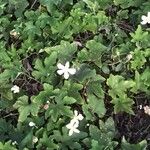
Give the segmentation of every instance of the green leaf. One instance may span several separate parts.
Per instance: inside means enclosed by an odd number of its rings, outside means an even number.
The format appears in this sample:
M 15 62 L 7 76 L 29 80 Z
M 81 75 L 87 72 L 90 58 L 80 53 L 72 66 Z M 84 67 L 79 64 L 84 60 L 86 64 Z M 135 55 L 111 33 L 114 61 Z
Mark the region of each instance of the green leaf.
M 63 36 L 67 39 L 71 38 L 72 33 L 73 34 L 70 30 L 71 27 L 70 27 L 73 22 L 72 23 L 73 19 L 72 17 L 68 17 L 68 18 L 64 20 L 60 23 L 56 22 L 58 23 L 55 23 L 55 25 L 51 27 L 52 33 L 55 34 L 59 34 L 57 35 L 62 37 Z
M 81 96 L 80 91 L 82 90 L 83 86 L 82 84 L 76 83 L 71 83 L 67 81 L 66 81 L 64 85 L 64 86 L 67 90 L 68 91 L 68 95 L 69 97 L 73 97 L 75 99 L 78 104 L 83 104 L 83 100 Z
M 92 148 L 89 150 L 99 150 L 99 145 L 98 141 L 94 140 L 92 140 Z
M 62 131 L 61 133 L 59 130 L 54 130 L 54 135 L 52 135 L 52 138 L 56 138 L 54 139 L 59 143 L 62 143 L 58 145 L 60 146 L 60 149 L 65 149 L 67 150 L 69 146 L 70 149 L 80 149 L 82 148 L 81 144 L 82 138 L 83 140 L 86 136 L 87 138 L 87 133 L 83 132 L 79 132 L 81 133 L 79 134 L 74 133 L 72 136 L 68 136 L 68 130 L 65 126 L 64 128 L 63 126 Z
M 82 109 L 85 116 L 86 116 L 86 120 L 89 120 L 94 121 L 95 119 L 93 113 L 92 115 L 92 111 L 91 113 L 88 105 L 89 104 L 84 104 L 83 106 L 82 104 Z
M 106 51 L 107 47 L 102 44 L 99 42 L 95 40 L 91 40 L 87 42 L 86 45 L 87 49 L 83 48 L 85 49 L 81 50 L 82 51 L 78 53 L 78 57 L 79 61 L 83 62 L 87 61 L 95 63 L 98 67 L 102 67 L 101 59 L 102 55 L 102 53 Z
M 113 118 L 109 117 L 106 121 L 107 122 L 100 121 L 102 120 L 99 121 L 100 127 L 101 132 L 103 132 L 103 134 L 107 134 L 108 137 L 113 139 L 114 138 L 116 133 L 115 124 Z
M 105 74 L 109 74 L 110 72 L 110 68 L 109 70 L 108 66 L 104 65 L 103 67 L 102 65 L 102 70 Z
M 124 111 L 128 113 L 129 113 L 133 114 L 132 107 L 132 106 L 134 103 L 134 101 L 128 97 L 126 93 L 127 91 L 128 90 L 134 87 L 135 86 L 135 82 L 131 80 L 128 81 L 128 80 L 125 81 L 123 77 L 118 75 L 115 76 L 111 74 L 109 78 L 107 80 L 107 84 L 111 89 L 109 90 L 109 94 L 112 98 L 112 101 L 111 101 L 114 105 L 114 109 L 115 113 L 121 112 Z
M 124 80 L 124 77 L 119 75 L 113 75 L 111 74 L 109 78 L 107 80 L 107 85 L 111 87 L 110 91 L 113 91 L 111 92 L 111 96 L 112 96 L 116 94 L 117 95 L 121 95 L 126 91 L 128 90 L 126 89 L 129 89 L 135 86 L 135 82 L 131 80 Z
M 147 142 L 148 141 L 144 140 L 136 144 L 131 144 L 126 141 L 124 137 L 123 137 L 121 146 L 122 150 L 128 150 L 126 149 L 131 150 L 146 150 L 147 146 Z
M 45 58 L 44 62 L 45 66 L 47 69 L 51 66 L 55 64 L 57 59 L 57 52 L 52 52 L 50 56 L 49 54 L 49 56 Z
M 42 5 L 46 6 L 49 13 L 53 13 L 55 11 L 56 5 L 57 5 L 63 0 L 49 0 L 51 1 L 47 0 L 40 0 L 41 5 Z
M 94 95 L 88 95 L 88 105 L 89 109 L 91 109 L 93 113 L 96 113 L 99 117 L 103 117 L 105 115 L 106 111 L 103 99 L 98 98 Z
M 57 51 L 58 58 L 61 63 L 65 63 L 67 61 L 71 61 L 74 54 L 77 50 L 77 45 L 74 43 L 70 43 L 65 41 L 61 41 L 60 45 L 55 46 L 53 47 L 45 48 L 45 51 L 49 54 L 50 54 L 55 51 L 56 53 Z
M 109 118 L 105 123 L 101 121 L 100 122 L 99 127 L 100 125 L 100 129 L 96 126 L 92 125 L 91 124 L 89 128 L 91 139 L 92 140 L 98 141 L 95 143 L 96 145 L 95 144 L 96 148 L 99 144 L 99 150 L 103 150 L 107 148 L 111 150 L 114 150 L 115 146 L 116 148 L 117 142 L 113 141 L 113 140 L 115 133 L 115 129 L 114 122 L 112 118 Z
M 33 133 L 32 129 L 31 131 L 27 133 L 21 142 L 19 146 L 21 146 L 19 147 L 23 149 L 26 145 L 31 145 L 32 143 Z
M 116 5 L 120 5 L 122 9 L 123 8 L 124 9 L 130 7 L 130 6 L 134 6 L 134 2 L 131 0 L 125 0 L 127 1 L 121 0 L 114 0 L 114 4 Z
M 145 32 L 143 31 L 141 26 L 139 25 L 136 31 L 134 32 L 136 33 L 131 33 L 131 35 L 132 39 L 133 37 L 132 42 L 138 42 L 143 40 L 143 38 L 146 38 L 148 34 L 148 32 Z
M 138 71 L 136 69 L 135 74 L 135 84 L 136 82 L 135 86 L 131 89 L 133 90 L 131 91 L 138 92 L 138 90 L 143 89 L 141 88 L 143 84 L 141 80 L 141 77 Z
M 67 106 L 65 106 L 62 104 L 51 104 L 49 108 L 46 112 L 45 116 L 46 118 L 51 117 L 51 118 L 55 123 L 60 116 L 61 115 L 63 115 L 69 117 L 73 116 L 73 112 L 71 111 L 71 107 Z
M 123 94 L 125 95 L 121 94 L 123 95 L 119 96 L 119 98 L 113 98 L 113 100 L 111 101 L 114 105 L 114 109 L 115 113 L 124 112 L 126 112 L 130 114 L 134 114 L 133 109 L 132 111 L 132 106 L 134 103 L 133 99 L 132 99 L 128 97 L 126 96 L 128 95 Z
M 46 132 L 44 132 L 42 136 L 42 139 L 41 137 L 39 143 L 40 143 L 37 147 L 38 149 L 42 149 L 43 147 L 43 146 L 48 148 L 48 150 L 50 150 L 59 149 L 59 145 L 57 144 L 55 144 L 54 140 L 51 135 L 49 138 Z
M 131 62 L 131 68 L 135 70 L 138 69 L 142 68 L 145 63 L 146 63 L 146 59 L 144 55 L 145 54 L 144 51 L 143 51 L 139 49 L 135 49 L 133 53 L 133 60 Z
M 150 38 L 149 33 L 147 31 L 143 31 L 141 26 L 139 25 L 136 31 L 134 32 L 136 33 L 130 33 L 130 34 L 132 38 L 131 42 L 136 43 L 136 46 L 140 48 L 143 47 L 144 48 L 148 48 L 150 46 L 149 42 Z
M 63 103 L 66 104 L 72 104 L 76 102 L 76 100 L 72 97 L 65 96 L 63 100 Z
M 9 7 L 12 7 L 12 5 L 15 9 L 15 16 L 19 18 L 20 17 L 22 16 L 23 12 L 25 9 L 25 7 L 26 9 L 29 4 L 27 0 L 17 1 L 19 0 L 9 0 Z
M 3 144 L 4 143 L 0 142 L 0 150 L 18 150 L 12 146 L 10 141 L 7 142 Z
M 150 88 L 150 68 L 148 66 L 141 75 L 142 84 L 143 82 L 144 84 L 147 88 Z
M 41 35 L 41 31 L 39 27 L 34 25 L 35 24 L 31 21 L 27 21 L 29 22 L 25 23 L 25 27 L 23 31 L 25 37 L 26 36 L 27 36 L 32 39 L 33 38 L 37 35 L 41 36 L 39 35 Z
M 80 67 L 80 71 L 79 69 L 77 73 L 76 73 L 74 78 L 80 82 L 83 83 L 89 81 L 87 80 L 96 81 L 100 81 L 98 80 L 103 81 L 106 80 L 100 75 L 96 74 L 96 70 L 95 69 L 91 69 L 89 65 L 85 64 L 82 64 Z
M 103 99 L 104 97 L 104 93 L 102 89 L 101 82 L 102 81 L 92 81 L 94 82 L 89 82 L 87 86 L 87 91 L 88 93 L 96 95 L 98 97 Z
M 0 2 L 0 15 L 2 15 L 5 9 L 5 5 L 8 3 L 1 1 Z
M 8 83 L 2 80 L 6 78 L 1 78 L 0 85 L 0 91 L 1 99 L 12 100 L 13 99 L 13 95 L 10 89 L 12 88 L 8 85 Z M 1 76 L 3 74 L 0 74 L 0 78 Z M 3 77 L 4 77 L 4 76 L 3 75 Z M 7 76 L 6 75 L 6 77 L 7 77 Z M 8 77 L 8 79 L 9 79 L 9 78 Z
M 19 117 L 18 121 L 23 122 L 25 121 L 30 114 L 34 116 L 37 116 L 38 114 L 39 107 L 37 103 L 31 101 L 31 104 L 28 103 L 28 98 L 29 100 L 28 96 L 24 95 L 24 96 L 18 98 L 17 102 L 13 105 L 14 107 L 14 108 L 18 109 L 19 113 Z
M 38 79 L 39 79 L 43 82 L 47 82 L 52 84 L 55 83 L 56 83 L 56 76 L 55 74 L 56 68 L 55 64 L 57 59 L 57 54 L 58 53 L 54 52 L 52 53 L 47 57 L 45 58 L 44 63 L 39 59 L 37 59 L 35 63 L 35 68 L 34 66 L 35 70 L 32 73 L 32 75 Z

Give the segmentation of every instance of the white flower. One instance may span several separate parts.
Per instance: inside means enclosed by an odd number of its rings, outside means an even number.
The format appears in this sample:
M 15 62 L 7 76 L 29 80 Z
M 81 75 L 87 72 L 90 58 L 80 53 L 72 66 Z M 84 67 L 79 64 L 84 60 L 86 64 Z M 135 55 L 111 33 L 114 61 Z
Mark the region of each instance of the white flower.
M 65 79 L 68 79 L 70 74 L 73 75 L 76 73 L 76 69 L 74 68 L 68 68 L 70 67 L 69 62 L 66 62 L 65 66 L 60 63 L 57 64 L 57 66 L 59 70 L 57 70 L 57 72 L 59 75 L 63 75 Z
M 79 124 L 79 120 L 82 120 L 84 118 L 81 113 L 80 115 L 76 109 L 74 112 L 74 116 L 72 120 L 71 121 Z
M 141 20 L 142 18 L 141 24 L 144 25 L 148 23 L 149 25 L 150 23 L 150 12 L 148 12 L 147 16 L 143 15 L 142 14 Z
M 130 61 L 132 58 L 133 57 L 132 54 L 128 54 L 127 56 L 127 60 Z
M 142 105 L 139 105 L 139 109 L 142 109 Z
M 15 140 L 13 143 L 12 141 L 12 145 L 17 145 L 18 144 Z
M 16 37 L 19 35 L 20 35 L 20 33 L 16 31 L 14 30 L 16 29 L 14 29 L 10 31 L 10 35 Z
M 33 143 L 37 143 L 38 142 L 38 138 L 34 136 L 33 135 L 33 140 L 32 138 Z
M 150 115 L 150 107 L 148 106 L 144 106 L 144 110 L 145 114 L 146 114 Z
M 19 93 L 19 91 L 20 91 L 18 86 L 16 85 L 14 85 L 11 89 L 12 92 L 15 93 Z
M 69 136 L 71 136 L 75 131 L 75 133 L 79 133 L 80 131 L 76 128 L 80 125 L 76 122 L 73 122 L 72 119 L 70 123 L 65 126 L 69 129 L 70 129 L 69 132 Z
M 33 122 L 29 122 L 29 126 L 32 127 L 36 126 L 35 125 L 35 123 Z
M 76 41 L 73 42 L 76 44 L 76 45 L 81 47 L 82 45 L 80 42 Z
M 47 104 L 51 103 L 49 102 L 51 101 L 46 101 Z

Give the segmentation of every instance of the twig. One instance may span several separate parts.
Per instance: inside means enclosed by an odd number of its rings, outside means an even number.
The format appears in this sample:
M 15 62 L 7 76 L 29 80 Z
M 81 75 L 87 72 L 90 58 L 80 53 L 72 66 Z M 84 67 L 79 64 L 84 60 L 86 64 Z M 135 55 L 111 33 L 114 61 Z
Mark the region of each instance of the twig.
M 3 119 L 11 116 L 15 116 L 19 114 L 17 113 L 13 114 L 11 113 L 3 117 Z
M 33 7 L 37 1 L 38 0 L 34 0 L 34 1 L 31 6 L 30 9 L 34 8 Z

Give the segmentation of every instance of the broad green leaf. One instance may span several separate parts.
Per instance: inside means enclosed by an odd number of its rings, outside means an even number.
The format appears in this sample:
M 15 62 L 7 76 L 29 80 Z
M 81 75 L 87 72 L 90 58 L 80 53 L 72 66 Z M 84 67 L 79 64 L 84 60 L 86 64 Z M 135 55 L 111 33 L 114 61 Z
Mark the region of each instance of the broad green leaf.
M 109 118 L 105 123 L 101 121 L 100 122 L 99 127 L 100 125 L 100 130 L 97 126 L 91 125 L 90 125 L 89 129 L 91 138 L 92 140 L 96 140 L 97 141 L 96 144 L 97 142 L 96 146 L 97 144 L 96 148 L 99 144 L 99 149 L 102 150 L 107 148 L 111 150 L 114 150 L 115 146 L 116 148 L 117 142 L 113 141 L 114 135 L 115 135 L 114 132 L 115 134 L 114 129 L 115 129 L 114 122 L 112 119 L 113 118 Z
M 143 41 L 143 39 L 147 40 L 147 38 L 148 32 L 145 32 L 143 31 L 141 26 L 139 25 L 136 31 L 134 32 L 136 33 L 131 33 L 131 35 L 132 39 L 133 37 L 132 42 L 138 42 Z
M 94 121 L 95 120 L 94 116 L 90 110 L 88 104 L 84 104 L 83 106 L 82 104 L 82 109 L 85 116 L 86 116 L 86 120 L 89 120 Z
M 148 141 L 144 140 L 136 144 L 131 144 L 126 141 L 124 137 L 123 136 L 121 147 L 122 150 L 128 150 L 126 149 L 131 150 L 146 150 L 147 146 L 147 142 Z
M 85 64 L 82 64 L 80 68 L 80 71 L 79 69 L 77 73 L 76 73 L 74 78 L 80 82 L 83 83 L 89 81 L 87 80 L 96 81 L 100 81 L 98 80 L 103 81 L 106 80 L 100 75 L 96 74 L 96 70 L 95 69 L 91 69 L 89 65 Z
M 82 84 L 76 83 L 65 82 L 64 87 L 66 84 L 67 92 L 68 90 L 68 95 L 69 97 L 73 97 L 76 101 L 77 103 L 82 104 L 83 104 L 83 98 L 81 96 L 80 91 L 82 90 L 83 86 Z
M 145 63 L 146 63 L 146 59 L 144 55 L 144 51 L 143 51 L 139 49 L 135 49 L 135 51 L 133 53 L 133 60 L 131 62 L 131 68 L 135 70 L 138 69 L 142 68 Z
M 39 150 L 44 146 L 48 148 L 48 150 L 50 150 L 59 149 L 59 145 L 57 144 L 55 144 L 54 140 L 51 135 L 50 138 L 45 131 L 42 136 L 42 139 L 41 137 L 39 143 L 41 143 L 37 146 L 38 150 Z
M 33 133 L 32 129 L 30 132 L 26 134 L 24 138 L 21 142 L 19 146 L 21 148 L 23 148 L 27 145 L 31 145 L 32 143 Z
M 125 0 L 127 1 L 121 0 L 114 0 L 114 4 L 116 5 L 120 5 L 122 9 L 123 8 L 124 9 L 130 7 L 130 6 L 134 6 L 134 1 L 130 0 Z
M 103 117 L 105 115 L 106 111 L 103 99 L 101 99 L 97 97 L 94 95 L 88 95 L 88 106 L 90 110 L 94 113 L 96 113 L 99 117 Z
M 45 58 L 44 63 L 39 59 L 37 59 L 35 63 L 35 68 L 34 66 L 35 70 L 32 73 L 32 75 L 38 79 L 39 79 L 43 82 L 46 82 L 51 83 L 51 84 L 56 82 L 56 77 L 55 73 L 56 69 L 56 65 L 55 65 L 57 58 L 57 54 L 58 53 L 54 52 L 52 53 L 47 57 Z
M 102 81 L 92 81 L 94 82 L 89 82 L 89 84 L 87 86 L 87 92 L 91 94 L 93 94 L 100 98 L 104 98 L 104 93 L 102 89 L 101 82 Z
M 71 61 L 73 56 L 77 50 L 77 45 L 74 43 L 70 43 L 65 41 L 61 41 L 60 45 L 59 45 L 52 47 L 46 48 L 45 51 L 49 54 L 50 54 L 55 51 L 56 53 L 57 51 L 58 58 L 61 63 L 65 63 L 67 61 Z
M 134 114 L 133 109 L 132 111 L 132 106 L 134 103 L 133 99 L 132 99 L 128 97 L 127 96 L 126 94 L 122 94 L 121 96 L 118 97 L 120 98 L 114 97 L 112 101 L 111 101 L 114 105 L 114 112 L 117 113 L 122 112 L 126 112 L 130 114 Z
M 25 7 L 26 9 L 29 4 L 27 0 L 17 1 L 19 0 L 9 0 L 9 7 L 12 7 L 12 5 L 15 9 L 15 16 L 19 18 L 20 17 L 21 17 L 23 12 L 25 9 Z
M 31 99 L 31 104 L 28 103 L 28 98 L 29 100 L 28 96 L 24 95 L 24 96 L 18 98 L 17 102 L 13 105 L 14 107 L 14 108 L 18 109 L 19 113 L 19 117 L 18 121 L 23 122 L 25 121 L 30 114 L 34 116 L 37 116 L 38 114 L 39 107 L 37 103 L 33 102 L 32 101 Z
M 111 74 L 109 78 L 107 80 L 107 85 L 110 87 L 109 94 L 112 98 L 112 101 L 111 101 L 114 105 L 114 109 L 115 113 L 121 112 L 125 111 L 125 112 L 133 114 L 132 107 L 132 106 L 134 103 L 134 101 L 130 98 L 128 97 L 126 93 L 128 92 L 126 91 L 134 87 L 135 87 L 136 83 L 134 81 L 130 80 L 129 81 L 127 80 L 125 81 L 123 77 L 118 75 L 115 75 L 115 76 Z
M 12 146 L 10 141 L 7 142 L 3 144 L 4 143 L 0 142 L 0 149 L 3 150 L 18 150 L 16 148 Z
M 83 62 L 87 61 L 95 63 L 98 67 L 101 67 L 102 66 L 101 61 L 102 53 L 106 51 L 107 47 L 102 44 L 99 42 L 95 40 L 91 40 L 87 42 L 86 45 L 87 49 L 85 49 L 81 50 L 78 54 L 78 57 L 79 61 Z

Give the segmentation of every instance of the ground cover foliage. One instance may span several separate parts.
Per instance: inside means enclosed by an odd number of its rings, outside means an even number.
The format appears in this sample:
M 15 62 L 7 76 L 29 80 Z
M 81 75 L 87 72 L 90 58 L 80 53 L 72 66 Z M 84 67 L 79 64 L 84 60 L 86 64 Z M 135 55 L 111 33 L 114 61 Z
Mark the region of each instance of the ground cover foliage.
M 150 149 L 150 115 L 144 112 L 143 106 L 150 106 L 150 27 L 148 23 L 141 24 L 141 17 L 150 11 L 150 0 L 45 0 L 0 0 L 0 117 L 0 150 L 28 150 L 32 149 L 43 150 L 115 150 L 143 150 Z M 74 117 L 75 115 L 78 129 L 72 135 L 69 127 L 73 130 L 69 123 Z M 60 68 L 68 63 L 69 67 L 77 70 L 66 75 Z

